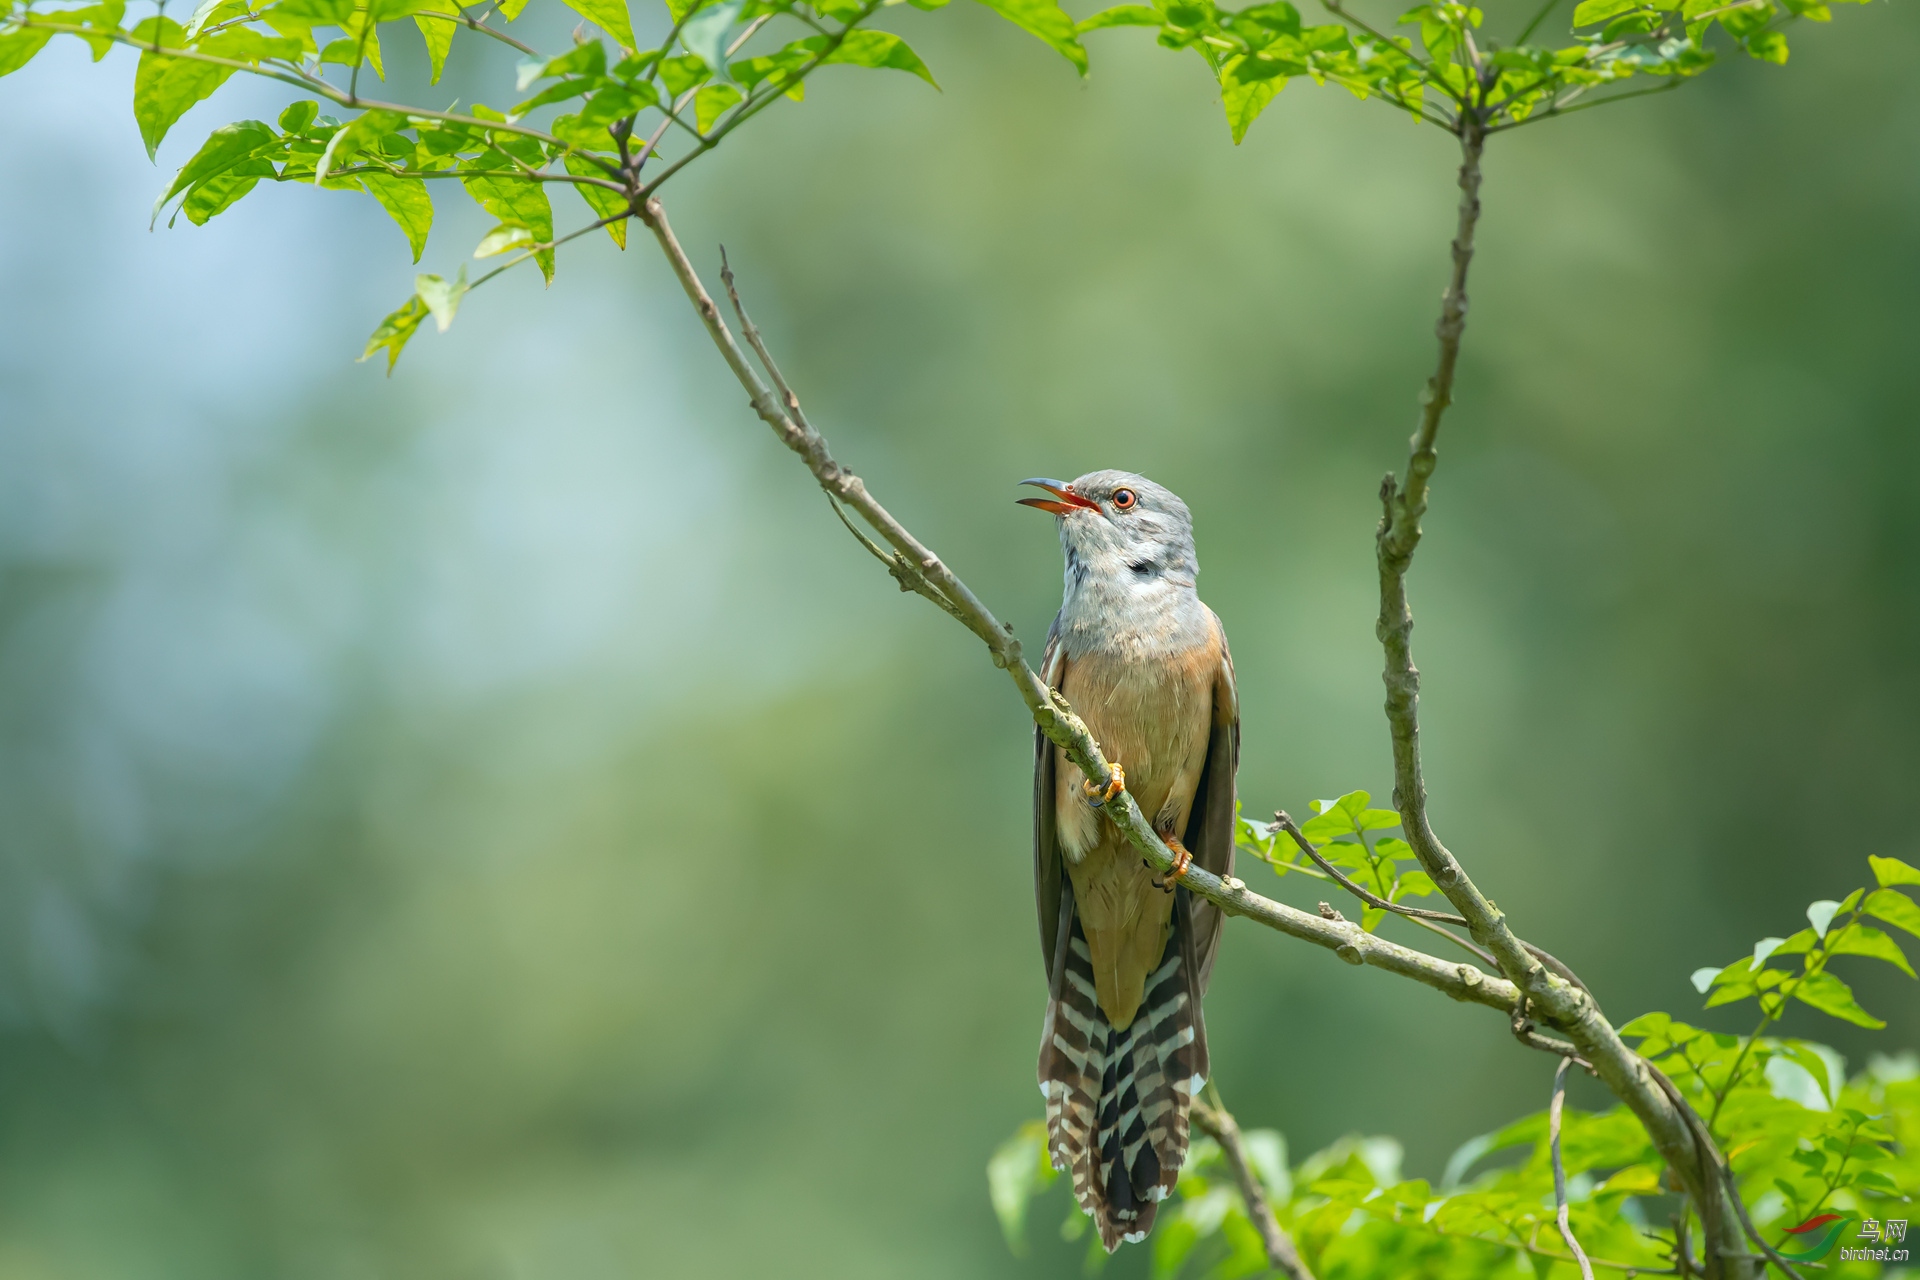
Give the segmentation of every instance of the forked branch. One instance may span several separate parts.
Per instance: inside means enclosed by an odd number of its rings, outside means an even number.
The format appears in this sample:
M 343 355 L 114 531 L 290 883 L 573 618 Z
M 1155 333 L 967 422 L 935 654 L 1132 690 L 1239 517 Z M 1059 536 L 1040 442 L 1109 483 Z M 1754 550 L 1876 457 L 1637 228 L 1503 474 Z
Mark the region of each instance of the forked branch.
M 1531 1013 L 1559 1031 L 1613 1093 L 1638 1116 L 1660 1154 L 1681 1178 L 1705 1226 L 1708 1280 L 1742 1280 L 1757 1273 L 1740 1255 L 1741 1227 L 1713 1170 L 1720 1158 L 1706 1135 L 1689 1124 L 1657 1070 L 1625 1045 L 1587 991 L 1558 973 L 1525 945 L 1438 838 L 1429 819 L 1419 745 L 1418 699 L 1420 678 L 1411 649 L 1413 622 L 1406 586 L 1436 465 L 1439 426 L 1450 403 L 1468 308 L 1467 285 L 1480 213 L 1481 168 L 1489 114 L 1484 77 L 1479 101 L 1462 113 L 1457 133 L 1461 149 L 1458 220 L 1451 248 L 1452 268 L 1435 331 L 1439 346 L 1436 368 L 1425 389 L 1404 477 L 1388 474 L 1381 485 L 1382 515 L 1376 536 L 1381 606 L 1376 630 L 1385 654 L 1384 680 L 1395 771 L 1394 802 L 1408 842 L 1421 865 L 1457 911 L 1476 942 L 1487 949 L 1524 995 L 1525 1005 L 1516 1005 L 1515 1033 L 1532 1043 L 1519 1024 Z

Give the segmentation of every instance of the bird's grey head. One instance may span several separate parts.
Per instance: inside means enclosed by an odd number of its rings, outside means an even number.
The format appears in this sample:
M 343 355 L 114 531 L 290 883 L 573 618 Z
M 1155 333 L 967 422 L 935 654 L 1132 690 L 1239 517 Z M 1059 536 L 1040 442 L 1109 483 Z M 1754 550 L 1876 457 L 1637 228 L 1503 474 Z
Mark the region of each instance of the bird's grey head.
M 1138 474 L 1116 470 L 1090 472 L 1066 484 L 1054 480 L 1032 479 L 1022 482 L 1048 490 L 1054 499 L 1023 499 L 1021 503 L 1056 514 L 1067 563 L 1067 590 L 1071 596 L 1077 587 L 1099 583 L 1133 592 L 1139 589 L 1158 596 L 1170 590 L 1192 592 L 1198 572 L 1190 512 L 1182 500 L 1166 488 Z

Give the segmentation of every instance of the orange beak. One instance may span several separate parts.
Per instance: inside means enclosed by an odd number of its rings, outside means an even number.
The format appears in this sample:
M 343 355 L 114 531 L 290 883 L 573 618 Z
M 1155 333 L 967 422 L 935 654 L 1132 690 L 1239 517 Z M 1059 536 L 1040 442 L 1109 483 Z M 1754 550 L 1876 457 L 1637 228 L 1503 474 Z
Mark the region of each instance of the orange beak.
M 1058 501 L 1034 498 L 1017 500 L 1019 505 L 1024 505 L 1059 515 L 1064 515 L 1076 510 L 1085 509 L 1099 511 L 1098 505 L 1073 492 L 1072 487 L 1059 481 L 1040 478 L 1029 478 L 1019 483 L 1043 488 L 1057 496 Z

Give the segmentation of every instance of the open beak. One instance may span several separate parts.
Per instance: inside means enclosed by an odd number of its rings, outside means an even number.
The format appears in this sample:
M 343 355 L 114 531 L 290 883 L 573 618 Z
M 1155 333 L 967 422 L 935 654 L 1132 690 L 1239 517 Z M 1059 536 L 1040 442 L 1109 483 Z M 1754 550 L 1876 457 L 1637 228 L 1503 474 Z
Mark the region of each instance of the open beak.
M 1019 483 L 1039 487 L 1055 495 L 1059 500 L 1031 498 L 1017 500 L 1020 505 L 1025 505 L 1058 515 L 1064 515 L 1076 510 L 1084 509 L 1099 511 L 1098 505 L 1073 492 L 1071 486 L 1059 481 L 1040 478 L 1029 478 Z

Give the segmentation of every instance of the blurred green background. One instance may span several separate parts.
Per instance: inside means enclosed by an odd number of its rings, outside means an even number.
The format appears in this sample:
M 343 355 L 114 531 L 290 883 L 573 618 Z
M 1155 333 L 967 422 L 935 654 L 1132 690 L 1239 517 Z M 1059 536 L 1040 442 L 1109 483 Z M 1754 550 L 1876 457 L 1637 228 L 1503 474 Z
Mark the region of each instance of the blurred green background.
M 654 252 L 583 240 L 547 292 L 525 273 L 473 297 L 451 334 L 420 336 L 390 381 L 350 358 L 411 280 L 402 238 L 370 201 L 298 187 L 260 193 L 205 228 L 146 233 L 151 197 L 213 124 L 276 110 L 282 98 L 237 82 L 186 119 L 150 168 L 128 112 L 130 57 L 94 67 L 69 43 L 0 87 L 0 1081 L 0 1278 L 981 1276 L 1078 1274 L 1047 1218 L 1019 1264 L 998 1237 L 981 1171 L 996 1142 L 1039 1110 L 1032 1072 L 1042 1000 L 1027 851 L 1029 730 L 1019 703 L 971 638 L 871 565 L 742 402 Z M 1493 147 L 1469 341 L 1414 589 L 1434 813 L 1441 833 L 1523 930 L 1577 966 L 1615 1015 L 1698 1008 L 1686 978 L 1865 880 L 1868 851 L 1920 857 L 1910 818 L 1920 757 L 1916 293 L 1920 288 L 1920 18 L 1877 4 L 1796 32 L 1791 66 L 1728 65 L 1679 94 L 1523 130 Z M 710 270 L 724 241 L 759 321 L 839 453 L 1036 646 L 1059 593 L 1052 523 L 1011 505 L 1019 477 L 1124 465 L 1171 485 L 1195 508 L 1207 597 L 1233 637 L 1246 721 L 1241 793 L 1250 815 L 1389 780 L 1372 625 L 1374 486 L 1404 456 L 1453 228 L 1450 141 L 1379 106 L 1296 84 L 1233 149 L 1203 66 L 1128 32 L 1094 35 L 1091 80 L 977 6 L 899 19 L 943 84 L 839 70 L 738 137 L 670 194 L 678 231 Z M 1497 1018 L 1248 926 L 1233 928 L 1208 1003 L 1217 1079 L 1245 1124 L 1283 1129 L 1296 1156 L 1353 1130 L 1401 1137 L 1410 1175 L 1435 1176 L 1456 1144 L 1546 1100 L 1550 1064 L 1516 1046 Z M 1892 1029 L 1839 1035 L 1851 1061 L 1916 1045 L 1920 997 L 1881 965 L 1859 988 Z M 466 43 L 436 96 L 501 100 L 507 62 Z M 450 273 L 484 226 L 448 202 L 422 268 Z M 1251 866 L 1250 884 L 1309 907 L 1322 893 Z M 554 46 L 574 19 L 536 7 L 520 24 Z

